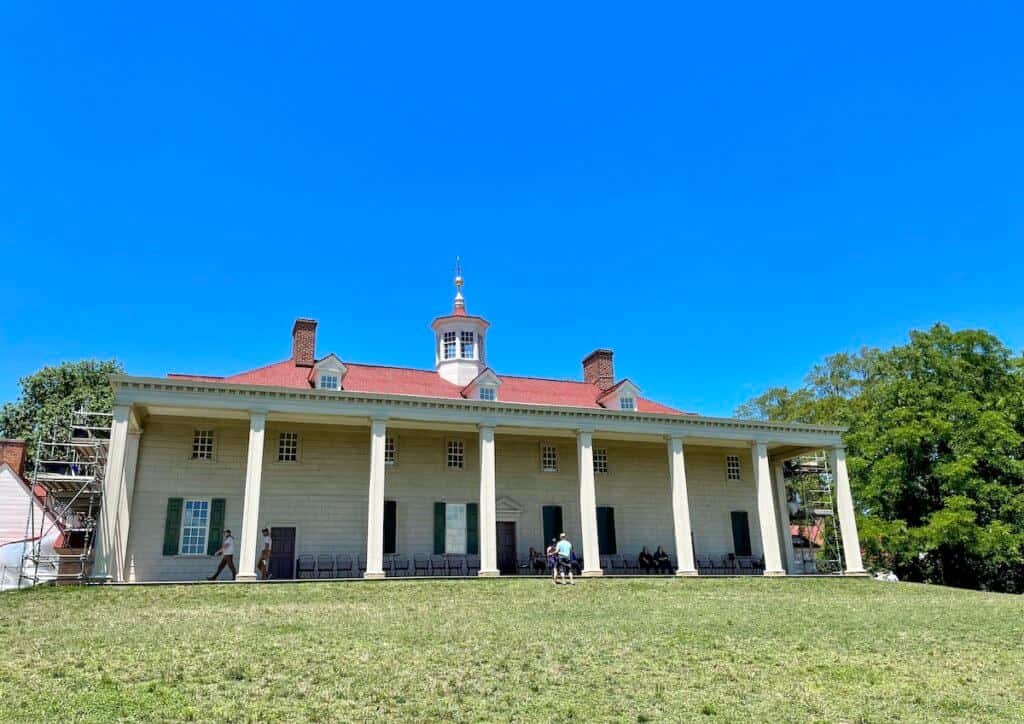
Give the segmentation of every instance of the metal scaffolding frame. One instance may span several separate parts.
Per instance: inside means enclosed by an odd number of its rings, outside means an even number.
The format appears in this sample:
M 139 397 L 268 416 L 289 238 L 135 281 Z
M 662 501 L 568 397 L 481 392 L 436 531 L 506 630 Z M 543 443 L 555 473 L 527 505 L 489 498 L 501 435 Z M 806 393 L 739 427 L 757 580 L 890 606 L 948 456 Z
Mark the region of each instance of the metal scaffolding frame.
M 51 440 L 37 444 L 30 482 L 31 492 L 27 517 L 22 569 L 19 576 L 19 587 L 25 580 L 37 585 L 42 580 L 52 580 L 58 583 L 85 581 L 90 575 L 97 522 L 101 509 L 102 489 L 109 444 L 112 419 L 112 414 L 81 410 L 72 413 L 70 421 L 65 427 L 55 430 Z M 65 539 L 62 549 L 76 551 L 72 553 L 46 553 L 43 549 L 44 540 L 56 527 Z
M 791 525 L 798 525 L 799 535 L 793 537 L 794 564 L 800 573 L 839 574 L 843 573 L 841 544 L 832 474 L 826 453 L 820 452 L 785 463 L 787 500 Z

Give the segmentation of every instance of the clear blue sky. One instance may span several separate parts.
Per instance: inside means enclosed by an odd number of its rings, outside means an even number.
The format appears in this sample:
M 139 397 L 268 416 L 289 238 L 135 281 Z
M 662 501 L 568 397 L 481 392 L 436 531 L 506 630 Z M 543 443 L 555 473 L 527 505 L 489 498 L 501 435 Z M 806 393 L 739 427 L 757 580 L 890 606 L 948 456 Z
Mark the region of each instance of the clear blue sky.
M 0 11 L 0 248 L 4 266 L 0 348 L 0 401 L 16 397 L 18 378 L 60 360 L 117 357 L 134 374 L 235 372 L 287 357 L 291 322 L 302 314 L 319 319 L 319 350 L 353 361 L 428 367 L 433 363 L 429 320 L 450 308 L 453 258 L 464 258 L 468 308 L 492 321 L 488 361 L 501 373 L 577 378 L 582 357 L 598 345 L 615 348 L 617 375 L 631 377 L 648 396 L 689 410 L 722 415 L 770 385 L 798 384 L 810 366 L 831 352 L 900 343 L 908 331 L 935 323 L 991 329 L 1016 351 L 1024 346 L 1024 18 L 1020 3 L 805 4 L 789 10 L 773 4 L 644 8 L 616 4 L 493 8 L 390 4 L 383 10 L 245 2 L 224 10 L 201 4 L 10 4 Z

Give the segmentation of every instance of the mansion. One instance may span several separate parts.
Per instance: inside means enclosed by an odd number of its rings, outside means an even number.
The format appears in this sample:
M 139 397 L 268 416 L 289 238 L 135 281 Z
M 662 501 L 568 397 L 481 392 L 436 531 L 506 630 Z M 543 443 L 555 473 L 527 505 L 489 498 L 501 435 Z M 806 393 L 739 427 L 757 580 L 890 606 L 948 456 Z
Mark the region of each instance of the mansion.
M 382 577 L 444 571 L 485 577 L 521 573 L 530 554 L 564 531 L 579 552 L 584 577 L 617 572 L 617 559 L 662 546 L 671 558 L 673 574 L 687 576 L 728 567 L 776 576 L 799 571 L 793 551 L 782 463 L 821 449 L 829 453 L 846 574 L 864 574 L 840 428 L 705 417 L 677 410 L 645 397 L 634 381 L 616 377 L 612 351 L 598 348 L 583 359 L 580 380 L 556 380 L 499 373 L 488 364 L 489 322 L 467 312 L 459 275 L 452 311 L 432 321 L 433 367 L 426 370 L 357 363 L 335 353 L 318 354 L 314 319 L 295 320 L 288 359 L 227 377 L 173 373 L 164 378 L 113 375 L 114 408 L 93 574 L 108 581 L 194 581 L 212 575 L 225 529 L 234 532 L 239 581 L 256 580 L 262 529 L 271 530 L 273 578 L 292 578 L 301 575 Z

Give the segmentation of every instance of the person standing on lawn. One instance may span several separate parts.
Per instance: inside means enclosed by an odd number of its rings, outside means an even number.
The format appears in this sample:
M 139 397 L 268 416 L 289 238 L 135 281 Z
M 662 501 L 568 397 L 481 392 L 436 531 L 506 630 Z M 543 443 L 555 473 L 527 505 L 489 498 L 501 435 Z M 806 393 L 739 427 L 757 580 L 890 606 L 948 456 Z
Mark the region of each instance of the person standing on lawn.
M 552 572 L 552 582 L 557 583 L 558 566 L 557 539 L 553 538 L 546 550 L 546 556 L 548 565 Z
M 556 546 L 556 550 L 558 558 L 558 570 L 561 575 L 563 585 L 564 584 L 574 585 L 571 557 L 573 548 L 571 542 L 568 541 L 565 533 L 561 533 L 559 541 Z M 568 576 L 568 581 L 565 580 Z
M 232 575 L 232 581 L 237 577 L 237 570 L 233 561 L 234 556 L 235 542 L 229 529 L 225 529 L 222 543 L 218 551 L 213 555 L 221 555 L 222 557 L 219 565 L 214 575 L 206 579 L 212 581 L 216 580 L 224 568 L 228 567 Z
M 262 540 L 259 564 L 258 568 L 263 580 L 270 579 L 269 566 L 271 555 L 272 541 L 269 529 L 265 527 L 262 531 Z

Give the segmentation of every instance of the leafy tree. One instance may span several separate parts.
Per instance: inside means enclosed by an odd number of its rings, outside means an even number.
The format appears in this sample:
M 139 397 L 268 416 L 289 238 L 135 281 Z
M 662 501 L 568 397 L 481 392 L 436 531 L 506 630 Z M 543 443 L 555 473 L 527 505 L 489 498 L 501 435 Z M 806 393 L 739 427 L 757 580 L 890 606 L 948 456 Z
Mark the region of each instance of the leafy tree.
M 4 404 L 0 411 L 0 436 L 7 437 L 24 438 L 28 440 L 28 465 L 32 464 L 38 442 L 59 435 L 66 435 L 72 412 L 81 409 L 99 412 L 109 412 L 112 407 L 113 394 L 109 381 L 109 374 L 124 372 L 122 366 L 115 360 L 103 361 L 85 360 L 46 367 L 20 380 L 21 394 L 17 401 Z
M 951 331 L 946 325 L 936 325 L 927 331 L 911 331 L 909 343 L 886 351 L 868 349 L 856 354 L 833 355 L 814 368 L 799 390 L 773 389 L 741 406 L 736 413 L 744 417 L 846 425 L 850 429 L 846 436 L 851 483 L 859 511 L 862 544 L 868 563 L 894 568 L 902 577 L 960 586 L 1007 590 L 1024 590 L 1024 570 L 1021 557 L 1024 546 L 1024 360 L 1015 356 L 994 336 L 982 330 Z

